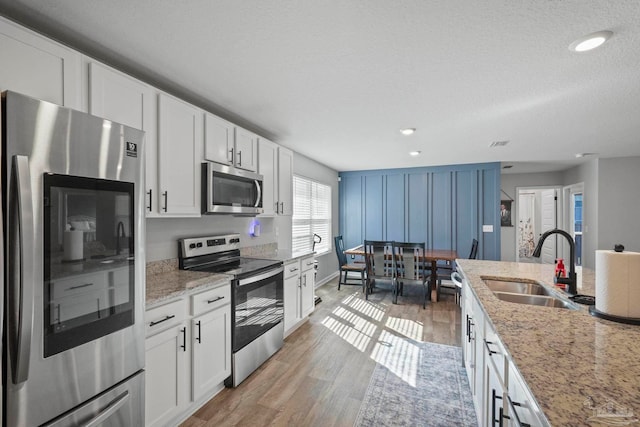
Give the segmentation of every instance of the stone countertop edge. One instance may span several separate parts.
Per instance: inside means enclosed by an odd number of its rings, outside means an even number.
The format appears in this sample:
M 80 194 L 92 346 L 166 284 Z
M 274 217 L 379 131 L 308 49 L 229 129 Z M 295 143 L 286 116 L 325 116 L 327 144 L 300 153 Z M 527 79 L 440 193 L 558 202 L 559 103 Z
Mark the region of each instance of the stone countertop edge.
M 227 275 L 203 272 L 197 272 L 181 270 L 170 271 L 147 275 L 146 280 L 146 297 L 145 308 L 146 310 L 163 304 L 177 298 L 227 284 L 230 284 L 231 277 Z
M 482 277 L 521 279 L 532 280 L 554 289 L 553 282 L 554 265 L 459 259 L 457 263 L 459 269 L 470 285 L 481 306 L 507 350 L 507 357 L 514 363 L 551 426 L 584 426 L 612 408 L 620 414 L 630 414 L 632 418 L 640 417 L 640 352 L 640 326 L 622 324 L 597 318 L 590 315 L 586 305 L 577 310 L 572 310 L 512 303 L 499 300 L 483 282 Z M 578 293 L 590 295 L 595 295 L 595 271 L 582 268 L 582 273 L 578 278 Z
M 257 258 L 265 258 L 277 260 L 284 262 L 284 263 L 297 260 L 309 256 L 316 254 L 314 251 L 309 251 L 295 252 L 295 253 L 289 250 L 278 250 L 276 253 L 266 254 L 262 257 L 254 257 Z

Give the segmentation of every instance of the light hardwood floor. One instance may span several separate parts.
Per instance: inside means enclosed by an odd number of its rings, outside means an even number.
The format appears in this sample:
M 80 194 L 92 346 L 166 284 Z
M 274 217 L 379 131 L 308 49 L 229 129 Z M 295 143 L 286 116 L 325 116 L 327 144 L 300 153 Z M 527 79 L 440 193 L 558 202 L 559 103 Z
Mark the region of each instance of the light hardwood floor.
M 460 308 L 455 304 L 453 295 L 443 295 L 441 301 L 427 304 L 426 309 L 422 309 L 421 290 L 413 286 L 405 286 L 405 296 L 398 297 L 398 304 L 392 304 L 391 291 L 380 286 L 366 301 L 359 285 L 342 286 L 338 292 L 336 279 L 316 289 L 316 294 L 323 299 L 307 322 L 285 339 L 284 347 L 235 389 L 225 389 L 183 423 L 181 427 L 225 426 L 352 426 L 356 418 L 376 362 L 375 358 L 388 339 L 399 338 L 460 346 Z

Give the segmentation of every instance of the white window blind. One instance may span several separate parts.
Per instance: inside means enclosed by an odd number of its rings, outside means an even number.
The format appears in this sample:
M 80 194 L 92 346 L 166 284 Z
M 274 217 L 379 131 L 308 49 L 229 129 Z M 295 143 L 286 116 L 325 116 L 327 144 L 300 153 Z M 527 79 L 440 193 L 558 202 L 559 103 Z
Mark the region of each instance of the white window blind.
M 293 232 L 292 241 L 292 252 L 313 250 L 314 234 L 320 236 L 321 242 L 315 244 L 315 252 L 320 253 L 331 251 L 330 235 L 331 231 L 331 187 L 299 176 L 293 176 L 294 201 L 292 223 Z

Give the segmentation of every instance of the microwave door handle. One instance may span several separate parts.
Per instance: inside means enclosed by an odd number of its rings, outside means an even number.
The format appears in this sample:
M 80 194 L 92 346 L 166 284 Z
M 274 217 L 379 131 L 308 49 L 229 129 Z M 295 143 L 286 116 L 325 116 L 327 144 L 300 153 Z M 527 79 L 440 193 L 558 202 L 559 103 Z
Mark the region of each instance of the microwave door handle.
M 261 189 L 260 182 L 257 180 L 254 181 L 257 191 L 257 196 L 256 201 L 254 207 L 258 207 L 260 203 L 261 199 Z
M 20 265 L 13 264 L 19 268 L 19 287 L 17 291 L 19 295 L 19 317 L 17 317 L 17 339 L 15 363 L 13 371 L 13 378 L 15 385 L 24 382 L 28 379 L 31 347 L 31 339 L 34 310 L 34 285 L 35 255 L 34 250 L 35 234 L 33 218 L 33 208 L 31 199 L 32 191 L 29 166 L 29 157 L 21 155 L 14 156 L 13 166 L 17 191 L 18 235 L 17 244 L 19 248 L 18 254 L 19 260 L 12 260 Z M 16 318 L 14 313 L 9 314 Z

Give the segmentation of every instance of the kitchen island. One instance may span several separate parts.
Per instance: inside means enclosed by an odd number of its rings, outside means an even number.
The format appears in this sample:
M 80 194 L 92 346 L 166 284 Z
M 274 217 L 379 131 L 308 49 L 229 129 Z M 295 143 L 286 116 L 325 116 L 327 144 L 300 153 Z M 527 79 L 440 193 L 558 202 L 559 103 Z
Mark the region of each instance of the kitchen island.
M 505 356 L 519 373 L 545 418 L 544 422 L 554 426 L 585 426 L 591 421 L 603 421 L 607 416 L 611 420 L 637 420 L 640 414 L 640 326 L 626 325 L 591 317 L 586 306 L 581 306 L 576 310 L 513 303 L 499 300 L 482 280 L 492 278 L 525 279 L 543 284 L 547 289 L 555 289 L 553 282 L 554 265 L 546 265 L 474 260 L 457 260 L 458 268 L 466 280 L 464 290 L 469 289 L 484 313 L 486 322 L 491 324 L 504 347 Z M 583 269 L 578 279 L 578 293 L 595 296 L 595 276 L 593 270 Z

